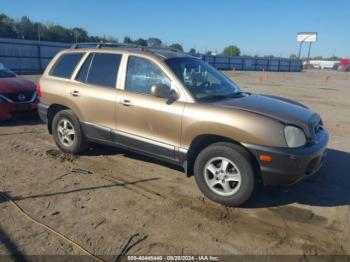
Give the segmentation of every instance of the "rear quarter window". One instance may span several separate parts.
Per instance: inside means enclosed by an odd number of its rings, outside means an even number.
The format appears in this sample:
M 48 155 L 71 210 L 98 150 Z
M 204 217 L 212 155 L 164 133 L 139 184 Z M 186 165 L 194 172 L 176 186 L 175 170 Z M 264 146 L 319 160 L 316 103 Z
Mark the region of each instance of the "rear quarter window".
M 68 54 L 65 54 L 61 56 L 54 66 L 50 73 L 51 76 L 59 77 L 63 78 L 70 79 L 72 75 L 75 68 L 81 59 L 84 54 L 85 53 L 72 53 Z

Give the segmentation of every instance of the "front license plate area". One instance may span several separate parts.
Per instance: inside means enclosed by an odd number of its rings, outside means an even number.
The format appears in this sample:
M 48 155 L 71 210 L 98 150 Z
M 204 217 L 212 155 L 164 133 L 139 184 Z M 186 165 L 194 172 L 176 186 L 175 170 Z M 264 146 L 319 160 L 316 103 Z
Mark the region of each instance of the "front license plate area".
M 29 104 L 19 104 L 17 105 L 16 106 L 16 111 L 27 111 L 31 109 L 31 105 Z

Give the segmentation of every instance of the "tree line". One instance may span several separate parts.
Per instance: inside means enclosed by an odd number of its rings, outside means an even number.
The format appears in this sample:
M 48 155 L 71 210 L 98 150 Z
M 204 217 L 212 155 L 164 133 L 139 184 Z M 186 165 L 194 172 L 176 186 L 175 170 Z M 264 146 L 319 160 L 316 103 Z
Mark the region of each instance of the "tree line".
M 0 37 L 31 40 L 47 41 L 60 42 L 93 42 L 108 41 L 115 42 L 119 41 L 116 38 L 109 36 L 108 37 L 94 36 L 89 35 L 85 29 L 77 27 L 71 28 L 66 28 L 62 26 L 55 24 L 51 23 L 45 24 L 33 21 L 28 18 L 30 17 L 24 16 L 17 20 L 13 19 L 8 16 L 4 14 L 0 14 Z
M 2 13 L 0 16 L 0 37 L 31 40 L 46 41 L 70 43 L 85 42 L 106 42 L 119 43 L 118 39 L 112 36 L 92 36 L 83 28 L 79 27 L 67 28 L 57 24 L 51 23 L 44 24 L 39 22 L 35 22 L 25 15 L 19 19 L 14 19 Z M 123 43 L 128 44 L 136 44 L 142 46 L 156 47 L 165 45 L 159 38 L 153 37 L 145 39 L 144 38 L 132 39 L 128 36 L 123 38 Z M 239 56 L 241 53 L 240 49 L 234 45 L 229 45 L 219 54 L 227 56 Z M 184 49 L 180 43 L 174 43 L 167 46 L 184 52 Z M 193 47 L 189 51 L 190 54 L 195 55 L 199 54 Z M 208 51 L 207 54 L 213 54 L 213 52 Z

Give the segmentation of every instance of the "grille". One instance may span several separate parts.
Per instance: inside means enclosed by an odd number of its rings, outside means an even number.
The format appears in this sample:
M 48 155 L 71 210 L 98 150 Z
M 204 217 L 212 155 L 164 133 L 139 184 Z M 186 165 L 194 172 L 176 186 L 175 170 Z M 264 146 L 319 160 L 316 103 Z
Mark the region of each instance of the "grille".
M 27 102 L 31 100 L 34 94 L 34 91 L 30 91 L 32 92 L 24 92 L 16 93 L 4 94 L 2 95 L 14 102 Z M 21 97 L 23 98 L 25 99 L 21 99 Z

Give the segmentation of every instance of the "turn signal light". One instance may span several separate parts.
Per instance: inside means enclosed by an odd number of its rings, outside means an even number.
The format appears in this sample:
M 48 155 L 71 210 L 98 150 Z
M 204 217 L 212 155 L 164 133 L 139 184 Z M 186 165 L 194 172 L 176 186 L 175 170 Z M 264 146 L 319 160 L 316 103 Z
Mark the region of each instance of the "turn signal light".
M 268 162 L 272 162 L 272 157 L 268 155 L 260 155 L 260 161 Z

